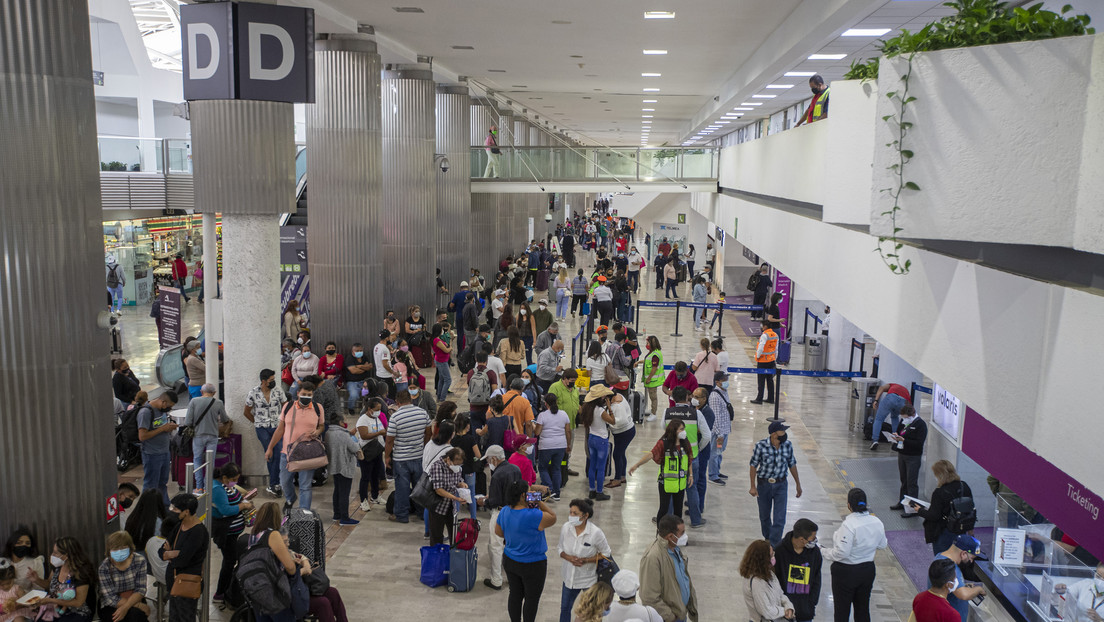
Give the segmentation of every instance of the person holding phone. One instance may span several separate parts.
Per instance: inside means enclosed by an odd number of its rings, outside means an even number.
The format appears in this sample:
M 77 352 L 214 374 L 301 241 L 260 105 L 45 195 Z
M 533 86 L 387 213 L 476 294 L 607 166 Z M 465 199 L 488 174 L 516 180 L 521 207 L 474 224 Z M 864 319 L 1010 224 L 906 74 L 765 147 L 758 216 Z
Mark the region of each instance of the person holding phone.
M 530 487 L 523 481 L 515 481 L 507 488 L 506 499 L 507 504 L 498 514 L 494 529 L 495 534 L 505 542 L 503 566 L 510 589 L 508 610 L 511 622 L 536 622 L 538 608 L 547 573 L 547 543 L 544 531 L 556 523 L 556 514 L 537 496 L 534 501 L 527 495 Z

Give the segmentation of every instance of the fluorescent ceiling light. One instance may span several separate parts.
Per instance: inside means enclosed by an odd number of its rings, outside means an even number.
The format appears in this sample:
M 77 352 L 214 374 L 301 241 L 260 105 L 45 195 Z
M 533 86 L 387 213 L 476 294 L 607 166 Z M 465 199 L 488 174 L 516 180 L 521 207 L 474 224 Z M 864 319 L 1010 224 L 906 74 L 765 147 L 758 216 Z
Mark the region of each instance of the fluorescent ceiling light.
M 735 111 L 751 111 L 754 109 L 752 108 L 742 107 L 738 107 L 733 109 Z
M 661 77 L 662 73 L 647 72 L 643 72 L 642 74 L 641 72 L 641 77 Z
M 765 87 L 767 89 L 787 89 L 792 88 L 796 85 L 790 84 L 770 84 Z
M 675 18 L 675 12 L 671 11 L 647 11 L 643 14 L 645 19 L 671 19 Z
M 654 117 L 654 115 L 641 115 L 641 117 L 645 119 L 649 119 Z
M 721 120 L 723 121 L 716 121 L 715 123 L 719 125 L 728 124 L 732 123 L 730 122 L 732 121 L 727 121 Z
M 763 105 L 762 102 L 744 102 L 740 104 L 742 105 L 740 106 L 759 106 Z
M 645 99 L 641 101 L 644 103 L 657 103 L 658 100 L 652 99 Z
M 757 99 L 770 99 L 778 97 L 776 95 L 756 94 L 751 97 Z
M 864 29 L 860 28 L 852 28 L 842 33 L 841 36 L 846 37 L 877 37 L 885 35 L 892 30 L 888 28 Z
M 642 111 L 645 112 L 653 112 L 656 110 L 653 108 L 642 108 Z
M 808 60 L 839 60 L 845 58 L 848 54 L 813 54 L 808 57 Z
M 645 92 L 658 92 L 661 90 L 658 88 L 650 87 L 652 88 L 643 88 L 642 91 Z
M 669 52 L 667 50 L 655 49 L 644 49 L 642 54 L 649 55 L 665 55 Z
M 816 72 L 806 71 L 791 71 L 784 74 L 785 77 L 810 77 L 816 75 Z
M 653 122 L 650 120 L 643 120 L 641 121 L 642 125 L 652 124 L 651 123 Z

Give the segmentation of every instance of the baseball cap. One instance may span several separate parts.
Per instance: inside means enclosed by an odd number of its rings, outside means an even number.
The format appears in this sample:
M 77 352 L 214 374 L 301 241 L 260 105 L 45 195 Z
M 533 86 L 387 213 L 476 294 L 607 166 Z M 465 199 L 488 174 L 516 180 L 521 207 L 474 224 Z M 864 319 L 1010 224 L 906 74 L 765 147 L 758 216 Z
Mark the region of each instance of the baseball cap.
M 546 306 L 549 302 L 547 298 L 541 298 L 538 302 L 541 304 L 546 304 Z
M 715 382 L 719 380 L 724 380 L 729 378 L 729 374 L 723 370 L 715 372 L 713 380 Z
M 954 541 L 954 545 L 961 550 L 973 555 L 978 559 L 985 561 L 987 559 L 982 552 L 981 548 L 981 544 L 979 540 L 967 534 L 961 534 L 956 537 Z
M 597 281 L 600 282 L 604 282 L 608 279 L 604 276 L 601 276 L 601 275 L 597 277 Z
M 461 281 L 460 286 L 461 287 L 465 287 L 469 286 L 469 285 L 468 281 Z
M 505 453 L 503 448 L 499 445 L 491 445 L 483 453 L 484 457 L 489 458 L 494 458 L 498 459 L 505 460 Z
M 595 332 L 598 333 L 607 332 L 608 328 L 606 325 L 600 325 L 596 330 Z
M 769 429 L 769 434 L 774 434 L 775 432 L 789 429 L 789 426 L 785 425 L 783 421 L 775 421 L 770 424 Z
M 506 293 L 504 290 L 498 289 L 499 290 L 495 290 L 494 295 L 496 297 L 502 296 Z
M 627 600 L 635 597 L 640 587 L 640 583 L 638 575 L 634 571 L 628 570 L 619 570 L 613 577 L 611 581 L 611 585 L 619 597 Z
M 388 330 L 384 329 L 379 332 L 378 337 L 379 339 L 383 339 L 390 336 L 391 334 L 392 333 Z

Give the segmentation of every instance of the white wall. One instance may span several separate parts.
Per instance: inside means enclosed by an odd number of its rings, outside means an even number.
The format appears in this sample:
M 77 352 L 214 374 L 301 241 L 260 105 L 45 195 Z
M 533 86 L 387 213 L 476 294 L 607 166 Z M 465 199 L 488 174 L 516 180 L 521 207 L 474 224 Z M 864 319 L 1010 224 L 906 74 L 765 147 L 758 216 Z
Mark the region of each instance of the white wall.
M 922 191 L 904 191 L 898 223 L 904 237 L 919 239 L 945 239 L 1071 247 L 1104 254 L 1104 210 L 1099 209 L 1104 185 L 1104 120 L 1100 120 L 1100 103 L 1104 98 L 1104 35 L 1097 35 L 939 51 L 915 56 L 908 94 L 918 99 L 909 106 L 909 121 L 915 123 L 904 143 L 916 156 L 906 167 L 905 179 L 918 184 Z M 894 186 L 893 172 L 885 168 L 898 159 L 894 151 L 881 146 L 897 138 L 892 126 L 879 120 L 895 112 L 893 102 L 882 95 L 877 100 L 872 219 L 875 233 L 889 233 L 889 219 L 879 214 L 892 206 L 892 199 L 877 189 Z M 881 65 L 878 91 L 900 91 L 907 62 L 899 57 Z
M 823 221 L 828 222 L 869 225 L 871 216 L 871 194 L 876 123 L 880 123 L 877 113 L 878 90 L 875 81 L 834 81 L 831 86 L 831 117 L 815 124 L 826 124 L 827 135 L 823 163 L 825 169 L 823 195 Z
M 656 223 L 678 223 L 678 214 L 686 214 L 686 224 L 689 229 L 687 242 L 694 245 L 696 253 L 696 261 L 695 270 L 699 270 L 705 261 L 705 250 L 709 233 L 709 222 L 707 218 L 691 208 L 691 194 L 669 193 L 662 193 L 635 217 L 637 224 L 637 235 L 642 241 L 645 234 L 652 232 L 652 225 Z M 619 211 L 621 203 L 619 197 L 618 204 Z M 681 255 L 686 249 L 680 249 Z M 650 266 L 652 258 L 648 258 Z M 653 249 L 656 242 L 653 239 Z
M 185 138 L 190 136 L 190 122 L 173 114 L 174 105 L 172 103 L 155 101 L 154 104 L 156 137 L 165 138 Z
M 942 385 L 1010 435 L 1098 493 L 1104 492 L 1104 471 L 1099 468 L 1099 447 L 1104 445 L 1104 428 L 1099 427 L 1099 374 L 1104 332 L 1095 328 L 1104 314 L 1104 296 L 1028 279 L 921 250 L 906 249 L 905 254 L 912 262 L 912 272 L 907 276 L 892 275 L 872 250 L 877 239 L 869 235 L 725 196 L 718 197 L 717 223 L 731 223 L 734 216 L 754 227 L 741 225 L 738 238 L 833 309 L 833 335 L 846 318 L 880 341 L 923 374 Z M 839 362 L 830 345 L 829 359 L 838 370 Z
M 822 121 L 721 150 L 719 183 L 721 187 L 815 203 L 823 202 L 824 162 L 829 122 Z M 733 219 L 714 219 L 730 230 Z
M 134 137 L 138 135 L 138 114 L 136 105 L 104 101 L 97 98 L 96 103 L 97 135 L 101 135 Z

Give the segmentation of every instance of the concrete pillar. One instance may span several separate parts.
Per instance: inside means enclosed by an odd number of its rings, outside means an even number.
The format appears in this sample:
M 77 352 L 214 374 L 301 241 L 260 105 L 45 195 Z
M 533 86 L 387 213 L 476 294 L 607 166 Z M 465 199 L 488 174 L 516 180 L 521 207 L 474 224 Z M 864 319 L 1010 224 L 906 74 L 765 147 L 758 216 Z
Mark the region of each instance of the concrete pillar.
M 449 172 L 434 171 L 438 180 L 437 235 L 437 261 L 450 292 L 458 291 L 460 282 L 468 279 L 472 265 L 471 151 L 470 147 L 471 117 L 471 99 L 466 85 L 438 85 L 436 89 L 436 152 L 448 158 L 450 166 Z
M 375 42 L 363 34 L 329 34 L 315 42 L 316 103 L 307 107 L 307 147 L 309 196 L 308 260 L 311 283 L 311 327 L 315 337 L 338 342 L 339 350 L 346 353 L 354 342 L 370 345 L 375 341 L 374 329 L 384 315 L 384 271 L 380 246 L 381 176 L 382 154 L 380 74 L 381 63 Z
M 431 317 L 436 306 L 435 281 L 436 256 L 435 117 L 435 85 L 430 67 L 426 64 L 388 66 L 382 75 L 383 199 L 381 222 L 384 274 L 383 299 L 385 308 L 394 308 L 400 317 L 406 317 L 405 310 L 414 303 L 422 307 L 423 317 Z
M 117 520 L 107 524 L 104 503 L 117 489 L 112 429 L 107 418 L 111 405 L 108 331 L 97 325 L 97 315 L 106 310 L 102 222 L 88 10 L 84 3 L 61 0 L 0 0 L 0 19 L 4 32 L 0 63 L 0 124 L 4 129 L 6 148 L 0 150 L 0 242 L 5 264 L 0 273 L 0 297 L 5 305 L 3 330 L 0 334 L 0 382 L 5 400 L 0 415 L 0 533 L 6 534 L 22 523 L 36 532 L 40 549 L 50 550 L 52 539 L 62 535 L 75 536 L 98 561 L 103 550 L 103 534 L 121 529 Z
M 190 102 L 193 155 L 195 204 L 198 211 L 222 214 L 223 242 L 223 347 L 226 408 L 243 440 L 243 472 L 258 486 L 267 485 L 263 451 L 253 432 L 253 425 L 242 415 L 246 394 L 259 384 L 258 373 L 263 369 L 279 370 L 282 307 L 279 263 L 279 215 L 293 210 L 295 182 L 294 113 L 291 103 L 235 100 L 206 100 Z

